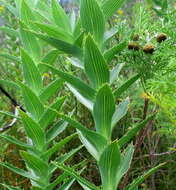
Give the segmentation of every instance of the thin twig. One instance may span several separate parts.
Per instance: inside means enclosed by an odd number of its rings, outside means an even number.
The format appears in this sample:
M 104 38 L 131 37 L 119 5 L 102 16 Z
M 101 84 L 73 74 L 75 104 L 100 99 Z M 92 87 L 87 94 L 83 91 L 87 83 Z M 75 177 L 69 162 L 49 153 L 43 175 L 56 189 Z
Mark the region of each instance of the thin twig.
M 18 108 L 22 110 L 24 112 L 26 112 L 24 108 L 9 94 L 1 85 L 0 87 L 0 91 L 10 100 L 12 104 L 15 108 L 15 116 L 18 116 Z M 4 132 L 9 129 L 13 127 L 17 120 L 15 117 L 11 122 L 12 123 L 8 124 L 5 126 L 1 128 L 0 129 L 0 133 Z

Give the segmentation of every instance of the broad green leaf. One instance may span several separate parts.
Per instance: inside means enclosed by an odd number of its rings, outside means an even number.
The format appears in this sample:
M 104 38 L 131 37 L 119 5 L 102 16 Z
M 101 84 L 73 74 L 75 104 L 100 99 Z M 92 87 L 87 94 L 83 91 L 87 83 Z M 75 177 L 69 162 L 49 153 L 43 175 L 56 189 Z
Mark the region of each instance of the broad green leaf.
M 9 135 L 4 134 L 0 134 L 0 138 L 1 137 L 8 141 L 9 142 L 17 145 L 27 149 L 31 149 L 33 147 L 29 145 L 13 137 Z
M 127 172 L 130 168 L 131 163 L 133 156 L 134 150 L 134 146 L 130 144 L 124 151 L 121 156 L 121 159 L 119 168 L 117 173 L 116 182 L 116 186 L 118 186 L 118 183 L 119 185 L 121 179 Z
M 42 60 L 41 62 L 52 65 L 54 65 L 55 62 L 59 55 L 59 51 L 57 50 L 51 50 Z
M 26 51 L 22 50 L 21 51 L 21 57 L 22 61 L 23 73 L 25 81 L 29 88 L 30 87 L 35 93 L 39 94 L 39 93 L 41 90 L 43 86 L 42 82 L 42 78 L 38 69 L 36 65 L 32 59 L 28 54 Z
M 122 51 L 126 46 L 126 42 L 121 42 L 123 43 L 118 44 L 113 47 L 109 49 L 104 53 L 104 57 L 108 64 L 109 63 L 113 60 L 113 59 L 115 56 L 116 55 Z
M 114 91 L 114 96 L 117 97 L 118 97 L 130 87 L 134 82 L 140 78 L 140 74 L 138 74 L 132 77 L 132 78 L 127 81 L 117 89 Z
M 44 129 L 46 129 L 54 120 L 58 114 L 58 112 L 63 104 L 65 100 L 65 97 L 60 97 L 62 98 L 59 98 L 47 109 L 46 110 L 41 117 L 41 119 L 39 121 L 40 126 Z
M 25 31 L 29 34 L 32 34 L 46 42 L 52 46 L 65 53 L 76 57 L 81 59 L 82 57 L 82 50 L 77 46 L 58 39 L 51 37 L 47 35 L 45 35 L 31 31 Z
M 147 172 L 145 173 L 141 176 L 136 179 L 132 180 L 134 181 L 126 187 L 125 190 L 136 190 L 136 189 L 143 181 L 154 173 L 160 168 L 164 166 L 166 163 L 162 163 L 157 166 L 151 169 Z
M 128 110 L 128 108 L 130 101 L 129 103 L 129 98 L 126 98 L 125 100 L 118 104 L 118 105 L 115 112 L 114 113 L 112 118 L 111 129 L 112 127 L 112 131 L 113 129 L 119 120 L 123 118 L 126 114 Z
M 58 167 L 59 168 L 67 173 L 71 176 L 75 178 L 75 179 L 79 181 L 90 188 L 92 190 L 100 190 L 100 189 L 88 181 L 82 177 L 81 177 L 79 173 L 75 172 L 73 169 L 66 166 L 62 164 L 56 164 Z
M 25 161 L 25 162 L 30 169 L 32 169 L 32 170 L 35 174 L 35 175 L 39 177 L 40 179 L 39 181 L 43 181 L 41 182 L 46 183 L 45 180 L 42 179 L 42 178 L 46 179 L 47 176 L 49 176 L 48 169 L 49 171 L 49 166 L 41 159 L 39 157 L 35 156 L 34 155 L 24 151 L 20 151 L 20 154 Z
M 68 136 L 62 140 L 56 143 L 49 149 L 47 151 L 41 155 L 41 158 L 45 159 L 48 158 L 49 159 L 51 155 L 55 153 L 55 152 L 59 152 L 62 147 L 69 142 L 75 137 L 77 136 L 77 133 L 75 133 L 73 134 L 69 136 Z
M 41 117 L 44 111 L 44 107 L 40 100 L 39 99 L 32 90 L 23 84 L 22 83 L 20 84 L 21 88 L 23 97 L 26 108 L 28 112 L 32 115 L 33 119 L 37 120 L 38 121 Z
M 115 111 L 115 103 L 113 95 L 111 90 L 109 86 L 107 84 L 100 88 L 99 90 L 96 97 L 95 103 L 93 109 L 93 116 L 94 118 L 96 131 L 103 136 L 108 140 L 112 139 L 111 138 L 111 124 L 113 115 Z
M 148 122 L 154 118 L 154 115 L 153 115 L 151 116 L 150 116 L 145 120 L 138 124 L 127 132 L 126 134 L 121 137 L 118 141 L 119 146 L 121 147 L 130 141 L 137 133 L 138 131 L 139 133 L 139 130 L 145 127 Z
M 18 57 L 8 54 L 0 54 L 0 56 L 5 58 L 16 63 L 21 63 L 21 61 Z
M 93 35 L 94 39 L 98 44 L 102 44 L 103 40 L 104 33 L 105 29 L 105 23 L 104 16 L 101 9 L 100 8 L 96 0 L 81 0 L 80 11 L 80 15 L 82 26 L 87 33 L 91 33 Z
M 68 123 L 63 121 L 64 120 L 61 120 L 58 122 L 48 130 L 46 134 L 46 138 L 47 142 L 50 142 L 51 141 L 61 133 L 65 130 L 68 125 Z
M 56 24 L 60 27 L 64 28 L 62 29 L 65 30 L 67 32 L 71 32 L 71 27 L 70 23 L 69 18 L 66 14 L 64 10 L 56 0 L 52 0 L 51 3 L 52 1 L 52 12 L 55 23 Z
M 35 25 L 40 28 L 41 31 L 46 33 L 49 36 L 57 39 L 60 40 L 70 43 L 73 43 L 73 37 L 63 29 L 61 28 L 57 28 L 59 27 L 49 24 L 44 24 L 35 22 Z
M 97 46 L 93 40 L 90 35 L 86 38 L 84 53 L 84 65 L 85 71 L 92 85 L 95 89 L 99 88 L 101 85 L 107 82 L 108 83 L 110 79 L 110 75 L 108 67 L 105 60 L 104 60 L 103 56 Z
M 2 166 L 10 170 L 15 173 L 20 175 L 29 179 L 31 179 L 35 181 L 38 179 L 33 177 L 32 176 L 32 175 L 26 171 L 19 168 L 15 167 L 12 165 L 8 163 L 6 163 L 0 162 L 0 166 Z
M 102 182 L 102 189 L 105 190 L 116 190 L 117 188 L 116 183 L 117 185 L 117 175 L 120 165 L 121 159 L 121 155 L 119 147 L 117 141 L 114 142 L 107 146 L 102 154 L 98 163 L 99 168 L 101 176 Z
M 49 69 L 50 70 L 54 73 L 59 75 L 60 77 L 71 85 L 83 96 L 89 100 L 92 100 L 93 102 L 95 95 L 96 91 L 90 87 L 85 83 L 83 82 L 78 78 L 68 73 L 60 71 L 61 70 L 56 69 L 53 67 L 49 65 L 45 64 L 40 64 L 40 68 L 44 67 L 45 68 Z
M 0 26 L 0 30 L 4 32 L 10 36 L 14 37 L 19 38 L 19 34 L 18 31 L 17 31 L 13 29 L 8 27 L 2 26 L 1 28 Z
M 112 84 L 118 77 L 121 70 L 124 65 L 125 64 L 117 64 L 110 72 L 110 84 Z
M 36 60 L 40 60 L 41 55 L 40 46 L 34 34 L 27 32 L 26 29 L 28 29 L 26 25 L 24 23 L 20 22 L 20 38 L 24 47 L 24 48 L 28 53 L 31 56 Z
M 45 136 L 44 132 L 41 128 L 38 123 L 37 123 L 25 113 L 21 111 L 20 112 L 21 118 L 23 122 L 25 130 L 27 135 L 32 141 L 38 150 L 42 151 L 45 145 Z
M 102 7 L 102 9 L 106 20 L 110 18 L 120 7 L 121 9 L 122 4 L 126 1 L 124 0 L 104 0 L 102 3 L 101 9 Z
M 42 100 L 40 101 L 44 103 L 48 100 L 54 95 L 55 95 L 56 92 L 61 88 L 63 84 L 63 80 L 61 79 L 57 79 L 55 80 L 47 86 L 44 88 L 42 90 L 39 95 L 39 99 Z
M 67 116 L 61 114 L 61 117 L 69 123 L 72 127 L 76 128 L 79 132 L 80 138 L 82 142 L 92 156 L 97 160 L 99 160 L 100 156 L 107 144 L 107 140 L 101 135 L 95 132 L 88 129 L 78 122 L 74 120 Z

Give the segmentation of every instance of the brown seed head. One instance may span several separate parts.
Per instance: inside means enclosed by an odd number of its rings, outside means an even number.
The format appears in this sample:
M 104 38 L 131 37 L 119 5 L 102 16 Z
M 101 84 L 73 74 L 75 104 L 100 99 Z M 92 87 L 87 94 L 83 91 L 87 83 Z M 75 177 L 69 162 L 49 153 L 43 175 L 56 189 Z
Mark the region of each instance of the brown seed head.
M 134 42 L 129 42 L 128 47 L 129 50 L 134 50 L 138 51 L 140 48 L 138 43 Z
M 167 35 L 165 33 L 161 33 L 157 35 L 156 39 L 158 43 L 162 43 L 161 42 L 166 40 L 167 39 Z
M 146 44 L 143 48 L 143 52 L 147 53 L 148 54 L 153 54 L 153 53 L 155 50 L 155 48 L 153 44 L 149 43 L 150 44 Z

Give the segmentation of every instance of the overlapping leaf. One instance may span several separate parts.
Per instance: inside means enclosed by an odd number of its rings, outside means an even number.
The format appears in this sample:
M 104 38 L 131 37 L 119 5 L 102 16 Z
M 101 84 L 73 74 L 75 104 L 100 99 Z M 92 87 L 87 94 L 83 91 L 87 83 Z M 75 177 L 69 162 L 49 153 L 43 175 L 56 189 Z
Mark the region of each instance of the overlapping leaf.
M 107 84 L 100 88 L 97 94 L 93 110 L 93 114 L 97 133 L 101 134 L 102 135 L 107 139 L 110 140 L 111 138 L 111 125 L 112 117 L 114 113 L 115 109 L 115 103 L 113 95 L 111 90 L 109 86 Z
M 101 53 L 96 44 L 93 40 L 91 36 L 88 36 L 85 43 L 84 58 L 84 65 L 85 71 L 92 85 L 95 89 L 99 88 L 101 85 L 107 82 L 108 83 L 110 79 L 110 75 L 108 67 Z
M 105 27 L 104 15 L 103 15 L 102 11 L 99 6 L 96 0 L 81 0 L 80 12 L 81 20 L 82 25 L 86 32 L 91 33 L 93 36 L 95 40 L 98 44 L 102 44 L 103 40 L 104 33 Z

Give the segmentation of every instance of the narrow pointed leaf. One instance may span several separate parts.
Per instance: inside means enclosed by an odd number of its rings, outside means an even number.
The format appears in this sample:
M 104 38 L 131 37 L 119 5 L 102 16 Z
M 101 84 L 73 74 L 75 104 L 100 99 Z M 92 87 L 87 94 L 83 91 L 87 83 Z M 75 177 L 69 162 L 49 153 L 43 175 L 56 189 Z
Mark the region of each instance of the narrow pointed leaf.
M 67 32 L 71 32 L 71 27 L 70 23 L 69 18 L 66 14 L 64 10 L 56 0 L 52 0 L 51 2 L 52 2 L 51 4 L 52 8 L 52 12 L 55 23 L 56 24 L 60 27 L 64 28 L 62 29 L 65 30 Z
M 13 82 L 14 81 L 0 79 L 0 84 L 4 85 L 4 87 L 8 87 L 13 89 L 16 90 L 20 90 L 20 87 L 17 83 Z
M 100 171 L 102 182 L 102 184 L 103 190 L 116 190 L 117 188 L 116 184 L 117 173 L 120 165 L 121 159 L 121 155 L 120 150 L 118 146 L 118 144 L 116 141 L 107 146 L 102 154 L 98 163 L 98 164 Z
M 9 190 L 22 190 L 19 188 L 15 187 L 4 184 L 0 183 L 1 185 L 5 187 Z
M 11 28 L 3 26 L 4 27 L 0 27 L 0 30 L 4 32 L 10 36 L 14 37 L 19 38 L 19 34 L 18 31 L 15 30 Z
M 80 13 L 81 22 L 83 27 L 87 33 L 91 33 L 93 36 L 95 40 L 98 44 L 102 44 L 103 40 L 104 33 L 105 29 L 105 23 L 104 16 L 101 9 L 100 8 L 96 0 L 81 0 Z
M 20 85 L 21 85 L 22 92 L 25 105 L 28 112 L 32 115 L 33 119 L 37 120 L 37 121 L 41 118 L 41 114 L 42 115 L 44 111 L 44 107 L 40 100 L 39 99 L 32 90 L 28 88 L 28 87 L 21 83 Z
M 143 128 L 145 127 L 148 122 L 154 118 L 154 115 L 153 115 L 149 117 L 145 120 L 138 124 L 127 132 L 126 134 L 121 137 L 118 141 L 119 146 L 121 147 L 130 141 L 137 133 L 138 132 Z
M 54 95 L 55 95 L 56 92 L 61 88 L 63 84 L 63 80 L 61 79 L 57 79 L 44 88 L 43 89 L 40 93 L 39 98 L 41 101 L 42 102 L 44 103 L 48 100 Z
M 47 54 L 45 57 L 44 56 L 41 62 L 51 65 L 55 65 L 54 64 L 59 55 L 59 51 L 57 50 L 52 50 L 48 53 Z
M 80 138 L 82 142 L 85 146 L 91 155 L 97 160 L 99 160 L 100 156 L 107 144 L 107 140 L 101 135 L 84 127 L 83 125 L 67 116 L 63 115 L 60 116 L 69 123 L 72 127 L 76 128 L 79 132 Z
M 95 123 L 96 131 L 107 139 L 110 140 L 111 136 L 111 123 L 112 119 L 115 109 L 115 103 L 113 95 L 111 90 L 109 86 L 108 85 L 105 85 L 101 88 L 100 88 L 97 94 L 93 110 L 93 114 Z
M 124 92 L 136 81 L 140 78 L 140 75 L 138 74 L 136 75 L 127 81 L 117 89 L 114 91 L 114 96 L 117 97 L 118 97 Z
M 0 134 L 0 138 L 1 137 L 8 141 L 9 142 L 17 145 L 27 149 L 31 149 L 33 147 L 29 145 L 13 137 L 9 135 L 4 134 Z
M 133 181 L 132 183 L 125 188 L 125 190 L 136 190 L 136 189 L 143 181 L 154 173 L 160 168 L 164 166 L 166 163 L 162 163 L 157 166 L 151 169 L 147 172 L 145 173 L 141 176 L 134 180 Z
M 41 155 L 41 158 L 45 159 L 48 158 L 57 151 L 57 152 L 60 151 L 60 150 L 63 146 L 69 142 L 75 137 L 76 137 L 77 133 L 75 133 L 67 137 L 53 145 L 53 146 L 44 153 Z
M 80 103 L 81 103 L 91 111 L 93 110 L 93 101 L 90 100 L 81 95 L 78 90 L 71 86 L 72 85 L 67 84 L 67 85 L 69 89 L 74 95 Z
M 63 98 L 59 98 L 47 109 L 46 110 L 41 117 L 41 119 L 39 121 L 40 126 L 44 129 L 46 129 L 46 127 L 48 127 L 54 120 L 58 114 L 58 112 L 63 104 L 65 100 L 65 97 L 61 97 Z
M 72 178 L 68 180 L 57 190 L 69 190 L 73 183 L 74 183 L 75 179 L 73 178 Z
M 28 29 L 26 25 L 24 23 L 20 22 L 20 38 L 22 42 L 24 49 L 36 60 L 40 60 L 41 52 L 40 46 L 34 34 L 27 32 L 26 29 Z
M 79 181 L 87 186 L 92 190 L 100 190 L 100 189 L 85 179 L 78 174 L 80 173 L 75 172 L 73 169 L 66 166 L 62 164 L 56 164 L 58 167 L 59 168 L 67 173 L 71 176 L 78 180 Z
M 94 100 L 95 95 L 96 91 L 90 87 L 85 83 L 83 82 L 78 78 L 68 73 L 60 71 L 61 70 L 56 69 L 53 67 L 49 65 L 45 64 L 40 64 L 41 69 L 42 67 L 47 68 L 53 72 L 53 73 L 57 74 L 64 80 L 74 87 L 76 89 L 77 89 L 80 94 L 86 98 L 90 100 Z
M 23 151 L 20 152 L 20 153 L 23 158 L 27 164 L 28 167 L 33 170 L 34 173 L 41 178 L 42 176 L 46 178 L 47 174 L 48 176 L 47 170 L 48 172 L 48 165 L 41 159 L 27 152 Z
M 72 156 L 78 152 L 78 151 L 84 147 L 82 144 L 81 146 L 80 146 L 77 148 L 73 149 L 69 152 L 68 152 L 65 154 L 58 157 L 55 161 L 59 163 L 65 163 L 63 162 L 67 161 L 72 158 Z
M 124 151 L 122 155 L 121 156 L 121 160 L 119 168 L 117 173 L 116 182 L 116 186 L 118 186 L 118 183 L 119 185 L 121 179 L 128 171 L 130 167 L 133 156 L 134 150 L 134 146 L 130 144 Z
M 40 150 L 42 150 L 45 144 L 45 136 L 44 132 L 38 124 L 39 123 L 37 123 L 33 120 L 25 113 L 21 111 L 20 112 L 20 113 L 24 126 L 27 136 L 31 139 L 35 146 Z
M 19 168 L 15 167 L 12 165 L 8 163 L 4 163 L 0 162 L 0 166 L 2 166 L 10 170 L 15 173 L 20 175 L 29 179 L 31 179 L 35 181 L 38 179 L 33 178 L 30 173 L 26 172 L 26 171 Z
M 115 112 L 114 112 L 111 125 L 112 129 L 113 131 L 113 129 L 119 120 L 123 118 L 126 114 L 128 110 L 128 108 L 130 101 L 129 103 L 129 98 L 126 98 L 125 100 L 120 103 L 117 107 Z
M 61 120 L 58 122 L 48 130 L 46 134 L 46 138 L 47 142 L 50 142 L 51 141 L 61 133 L 65 130 L 68 125 L 68 123 L 62 120 Z
M 92 85 L 95 89 L 99 88 L 101 85 L 107 82 L 108 83 L 110 79 L 110 75 L 108 67 L 105 60 L 104 60 L 103 56 L 95 43 L 91 37 L 92 36 L 88 36 L 85 43 L 84 59 L 84 63 L 85 71 Z
M 46 42 L 52 46 L 65 53 L 76 57 L 80 59 L 81 59 L 82 55 L 82 50 L 77 46 L 69 43 L 65 41 L 59 40 L 55 38 L 51 37 L 47 35 L 45 35 L 31 31 L 28 30 L 27 33 L 35 35 L 37 38 L 41 39 Z
M 44 24 L 36 22 L 35 21 L 35 25 L 40 28 L 41 31 L 46 33 L 49 36 L 55 38 L 59 40 L 61 40 L 65 41 L 69 43 L 73 43 L 73 37 L 62 28 L 57 28 L 59 27 L 49 24 Z
M 108 19 L 112 16 L 113 16 L 114 13 L 120 8 L 121 8 L 122 4 L 126 1 L 124 0 L 105 0 L 102 2 L 102 6 L 101 7 L 105 16 L 106 19 Z
M 26 84 L 35 92 L 38 94 L 38 93 L 42 88 L 43 87 L 42 80 L 40 73 L 36 65 L 32 59 L 28 54 L 28 53 L 23 50 L 21 50 L 21 55 L 23 71 L 24 76 Z
M 116 54 L 120 53 L 126 46 L 126 42 L 121 42 L 123 43 L 118 44 L 113 47 L 109 49 L 104 53 L 104 57 L 108 64 L 109 63 L 112 61 Z
M 124 65 L 125 64 L 117 64 L 110 72 L 110 84 L 111 84 L 116 80 L 117 80 L 118 77 L 121 70 Z
M 21 63 L 21 61 L 18 57 L 8 54 L 0 54 L 0 56 L 5 58 L 16 63 Z

